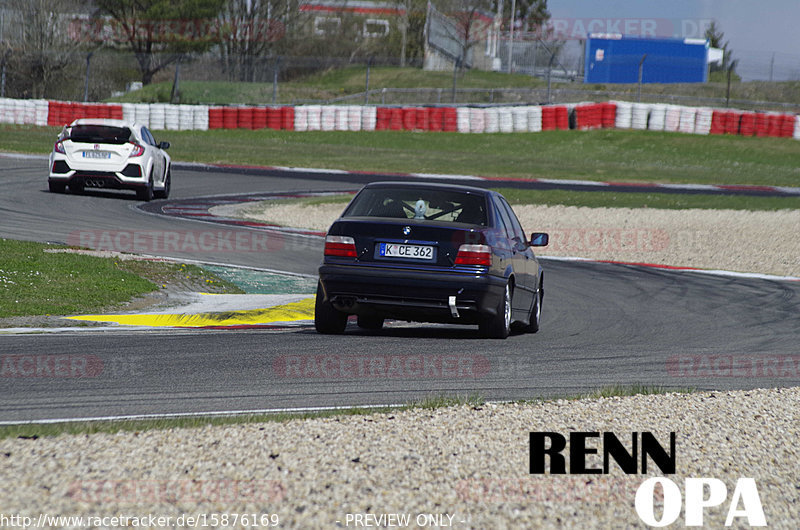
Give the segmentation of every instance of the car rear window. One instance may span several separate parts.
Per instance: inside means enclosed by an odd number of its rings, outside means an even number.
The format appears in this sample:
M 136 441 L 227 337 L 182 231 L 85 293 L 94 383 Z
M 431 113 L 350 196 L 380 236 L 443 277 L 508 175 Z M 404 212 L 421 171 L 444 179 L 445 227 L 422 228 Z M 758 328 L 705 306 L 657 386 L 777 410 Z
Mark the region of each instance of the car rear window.
M 357 195 L 344 213 L 342 217 L 377 217 L 426 220 L 433 220 L 441 222 L 453 222 L 487 226 L 486 201 L 483 196 L 459 191 L 419 188 L 380 188 L 366 188 Z
M 68 137 L 71 141 L 81 143 L 95 143 L 118 144 L 123 144 L 129 141 L 131 137 L 131 130 L 126 127 L 120 127 L 96 125 L 76 125 L 71 128 Z

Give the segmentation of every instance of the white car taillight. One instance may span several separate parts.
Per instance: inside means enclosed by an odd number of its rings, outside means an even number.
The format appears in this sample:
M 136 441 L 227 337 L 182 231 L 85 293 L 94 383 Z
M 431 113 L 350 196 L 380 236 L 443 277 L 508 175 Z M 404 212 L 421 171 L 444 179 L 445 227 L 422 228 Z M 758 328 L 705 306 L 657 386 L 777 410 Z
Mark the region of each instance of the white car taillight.
M 132 143 L 133 147 L 133 149 L 129 155 L 129 157 L 135 157 L 142 156 L 144 153 L 144 147 L 136 143 Z
M 328 235 L 325 240 L 324 255 L 326 256 L 349 257 L 357 257 L 355 242 L 353 237 Z
M 54 150 L 56 153 L 65 154 L 65 150 L 63 144 L 63 140 L 59 140 L 55 142 L 54 146 Z
M 492 262 L 492 253 L 491 249 L 488 245 L 462 244 L 459 248 L 457 256 L 455 260 L 455 265 L 472 265 L 491 266 Z

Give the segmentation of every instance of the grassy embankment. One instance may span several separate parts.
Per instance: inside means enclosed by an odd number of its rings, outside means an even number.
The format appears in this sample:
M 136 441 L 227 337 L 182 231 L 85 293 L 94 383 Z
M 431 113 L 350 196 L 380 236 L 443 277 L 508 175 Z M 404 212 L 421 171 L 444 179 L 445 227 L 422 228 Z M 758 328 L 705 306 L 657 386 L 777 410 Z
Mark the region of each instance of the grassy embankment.
M 56 253 L 46 251 L 65 247 L 29 242 L 0 239 L 0 318 L 39 315 L 61 315 L 94 312 L 116 308 L 136 297 L 150 293 L 164 287 L 172 281 L 188 282 L 201 285 L 209 292 L 228 292 L 236 288 L 194 265 L 148 261 L 130 261 L 60 252 Z
M 800 186 L 800 168 L 797 164 L 800 141 L 780 138 L 749 138 L 730 136 L 703 136 L 669 133 L 610 130 L 478 135 L 451 133 L 371 132 L 300 132 L 261 130 L 211 131 L 157 131 L 156 137 L 171 141 L 170 153 L 175 161 L 326 168 L 398 173 L 413 172 L 480 175 L 501 178 L 553 178 L 603 181 Z M 515 201 L 566 205 L 689 208 L 777 209 L 800 207 L 800 198 L 745 197 L 609 192 L 590 192 L 556 191 L 508 192 Z M 0 143 L 6 151 L 47 153 L 55 134 L 55 129 L 2 125 L 0 129 Z
M 363 65 L 351 67 L 332 69 L 279 83 L 276 103 L 284 104 L 305 100 L 330 100 L 364 92 L 367 71 Z M 180 82 L 181 102 L 189 104 L 271 104 L 273 96 L 272 83 L 249 83 L 218 81 L 192 81 L 187 79 Z M 393 88 L 417 89 L 421 88 L 440 89 L 441 103 L 450 103 L 453 80 L 452 72 L 440 72 L 424 71 L 418 68 L 375 67 L 370 70 L 370 89 Z M 458 102 L 500 102 L 504 96 L 498 93 L 490 94 L 490 89 L 546 89 L 546 80 L 518 74 L 478 71 L 474 70 L 458 75 L 457 88 L 486 89 L 471 95 L 468 100 L 465 94 L 458 94 Z M 800 81 L 777 82 L 753 81 L 749 82 L 733 82 L 730 97 L 735 100 L 765 101 L 795 104 L 800 100 Z M 725 76 L 712 75 L 710 82 L 702 84 L 645 84 L 642 89 L 643 102 L 650 96 L 682 96 L 690 98 L 725 98 L 727 88 Z M 614 99 L 636 100 L 638 87 L 634 84 L 590 84 L 553 82 L 553 90 L 569 90 L 575 101 L 607 97 L 613 92 Z M 118 102 L 169 102 L 172 86 L 172 72 L 164 74 L 165 80 L 110 100 Z M 405 100 L 402 96 L 394 95 L 386 103 Z M 369 102 L 380 103 L 380 97 L 373 94 Z M 427 101 L 435 102 L 436 95 L 432 92 Z M 583 98 L 580 92 L 589 92 Z M 544 99 L 541 91 L 537 97 Z

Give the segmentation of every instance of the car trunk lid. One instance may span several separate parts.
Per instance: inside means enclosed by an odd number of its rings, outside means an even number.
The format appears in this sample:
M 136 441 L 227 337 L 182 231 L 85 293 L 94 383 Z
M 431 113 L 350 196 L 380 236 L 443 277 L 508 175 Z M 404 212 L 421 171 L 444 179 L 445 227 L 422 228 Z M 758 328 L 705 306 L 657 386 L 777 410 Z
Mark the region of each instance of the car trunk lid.
M 339 219 L 332 226 L 329 235 L 348 236 L 354 238 L 359 262 L 379 264 L 394 264 L 401 266 L 453 267 L 461 244 L 485 244 L 486 238 L 482 228 L 458 223 L 439 223 L 423 220 L 409 219 L 405 220 L 385 219 L 371 217 Z

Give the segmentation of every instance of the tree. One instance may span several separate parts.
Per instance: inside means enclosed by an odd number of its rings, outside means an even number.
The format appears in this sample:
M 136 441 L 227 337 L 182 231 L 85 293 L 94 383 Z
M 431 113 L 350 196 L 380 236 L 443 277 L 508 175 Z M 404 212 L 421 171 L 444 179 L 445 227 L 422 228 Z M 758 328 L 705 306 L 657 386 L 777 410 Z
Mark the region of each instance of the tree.
M 424 38 L 427 4 L 426 0 L 398 0 L 397 7 L 402 12 L 397 21 L 397 30 L 390 33 L 388 39 L 388 46 L 393 50 L 399 47 L 399 63 L 401 67 L 406 66 L 407 60 L 422 59 L 424 55 Z
M 451 56 L 462 71 L 466 68 L 471 66 L 471 49 L 485 40 L 493 22 L 492 5 L 491 0 L 451 0 L 442 3 L 442 8 L 446 10 L 447 15 L 443 14 L 431 5 L 428 14 L 428 42 Z
M 4 44 L 9 52 L 3 56 L 13 65 L 17 75 L 24 79 L 25 91 L 30 97 L 43 98 L 53 86 L 57 86 L 60 79 L 71 64 L 80 44 L 69 38 L 62 13 L 69 12 L 77 6 L 77 2 L 65 2 L 61 0 L 30 0 L 16 4 L 15 12 L 5 11 L 12 16 L 13 36 Z M 3 2 L 0 6 L 5 10 L 7 4 Z
M 284 0 L 228 0 L 219 16 L 221 51 L 226 71 L 231 79 L 242 81 L 257 81 L 258 65 L 259 59 L 275 55 L 278 49 L 278 43 L 285 35 L 287 21 L 294 17 L 297 12 L 296 6 Z
M 518 0 L 517 4 L 517 8 L 519 12 L 518 17 L 522 24 L 522 31 L 536 31 L 541 29 L 551 16 L 547 8 L 547 0 Z
M 716 21 L 712 21 L 705 31 L 705 38 L 708 39 L 711 47 L 718 48 L 723 50 L 723 59 L 721 63 L 711 63 L 710 68 L 710 72 L 725 71 L 732 65 L 731 60 L 732 52 L 728 48 L 729 41 L 723 42 L 724 34 L 718 26 Z M 735 71 L 735 65 L 733 65 L 733 71 Z
M 109 15 L 113 20 L 119 44 L 133 51 L 140 69 L 143 85 L 151 83 L 154 75 L 186 54 L 205 51 L 218 40 L 216 31 L 208 31 L 216 26 L 209 23 L 214 20 L 226 0 L 94 0 L 101 12 Z

